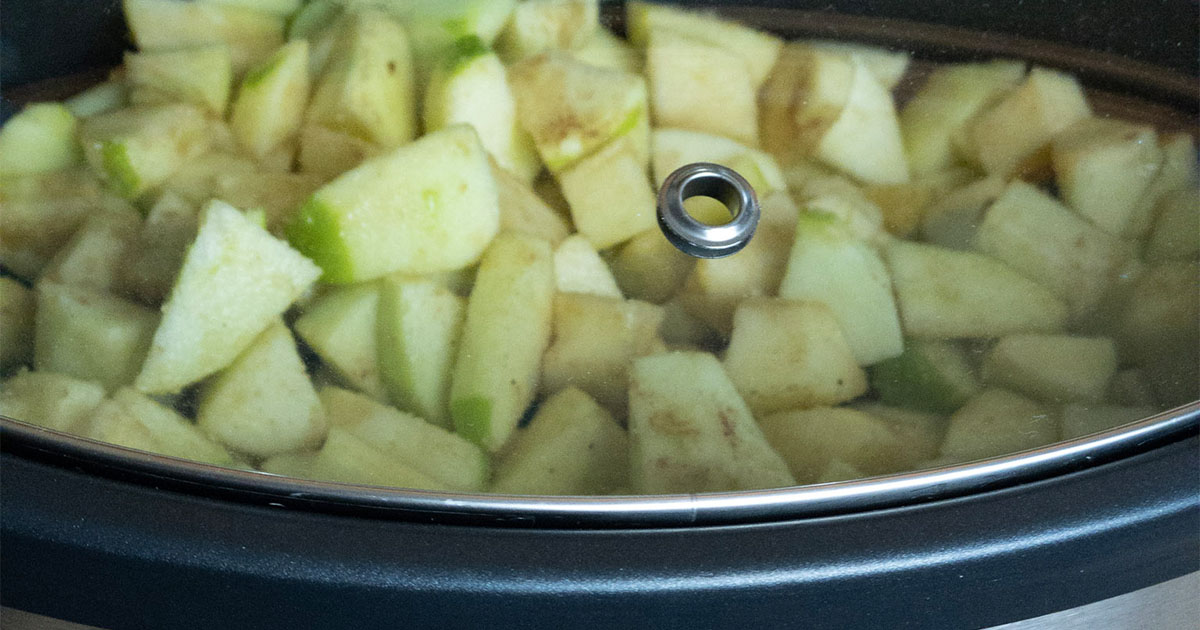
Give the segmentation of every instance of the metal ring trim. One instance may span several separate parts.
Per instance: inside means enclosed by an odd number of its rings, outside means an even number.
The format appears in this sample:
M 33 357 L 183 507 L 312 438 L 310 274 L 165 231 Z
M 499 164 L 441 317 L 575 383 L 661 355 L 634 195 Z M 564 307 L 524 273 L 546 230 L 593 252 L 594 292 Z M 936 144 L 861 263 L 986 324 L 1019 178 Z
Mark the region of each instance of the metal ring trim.
M 665 236 L 679 250 L 697 258 L 717 258 L 729 256 L 744 248 L 755 233 L 760 214 L 758 203 L 752 186 L 737 172 L 727 167 L 711 163 L 699 162 L 683 166 L 667 177 L 659 191 L 658 200 L 658 222 Z M 717 199 L 730 210 L 732 217 L 730 223 L 714 226 L 699 222 L 687 212 L 683 202 L 698 195 Z

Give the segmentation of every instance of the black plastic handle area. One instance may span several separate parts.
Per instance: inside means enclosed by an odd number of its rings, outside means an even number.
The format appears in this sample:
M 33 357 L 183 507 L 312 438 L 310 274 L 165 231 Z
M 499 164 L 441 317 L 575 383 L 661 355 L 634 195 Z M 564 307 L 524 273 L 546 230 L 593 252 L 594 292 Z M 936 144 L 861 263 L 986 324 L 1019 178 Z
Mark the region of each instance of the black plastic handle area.
M 1200 499 L 1195 472 L 1200 466 L 1200 438 L 1192 437 L 1131 458 L 1036 483 L 935 503 L 834 517 L 752 525 L 658 530 L 529 530 L 410 523 L 257 507 L 122 483 L 3 454 L 0 604 L 24 610 L 112 628 L 331 628 L 406 628 L 654 627 L 956 628 L 989 626 L 1070 608 L 1200 570 Z

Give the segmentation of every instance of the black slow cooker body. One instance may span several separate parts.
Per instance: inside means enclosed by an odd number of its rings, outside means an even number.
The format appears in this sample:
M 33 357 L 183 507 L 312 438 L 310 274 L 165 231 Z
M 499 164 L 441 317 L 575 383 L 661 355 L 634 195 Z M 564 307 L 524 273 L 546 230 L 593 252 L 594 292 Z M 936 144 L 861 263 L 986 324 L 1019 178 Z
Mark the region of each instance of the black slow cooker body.
M 566 518 L 477 518 L 415 510 L 383 510 L 214 489 L 163 478 L 124 474 L 7 439 L 0 443 L 0 605 L 108 628 L 565 628 L 732 628 L 979 628 L 1068 609 L 1200 571 L 1200 439 L 1192 429 L 1166 443 L 1146 444 L 1141 452 L 1043 479 L 895 507 L 854 510 L 807 518 L 772 518 L 674 527 L 585 525 Z M 1088 47 L 1196 77 L 1197 6 L 1193 1 L 1046 3 L 929 0 L 922 2 L 765 2 L 748 5 L 901 19 L 987 31 Z M 2 5 L 3 88 L 113 63 L 121 50 L 120 11 L 112 2 L 79 0 L 10 0 Z M 954 57 L 961 49 L 922 50 L 930 58 Z

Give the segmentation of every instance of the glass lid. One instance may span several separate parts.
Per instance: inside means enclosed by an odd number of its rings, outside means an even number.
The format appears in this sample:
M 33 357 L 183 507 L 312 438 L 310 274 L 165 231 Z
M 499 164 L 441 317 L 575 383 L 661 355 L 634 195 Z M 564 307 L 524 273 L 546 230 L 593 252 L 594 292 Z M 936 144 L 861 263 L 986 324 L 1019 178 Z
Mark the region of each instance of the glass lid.
M 255 501 L 602 523 L 744 520 L 895 505 L 1028 481 L 1126 456 L 1195 433 L 1200 422 L 1200 216 L 1196 76 L 1082 48 L 914 22 L 786 9 L 575 0 L 264 0 L 260 2 L 123 0 L 123 16 L 133 44 L 116 67 L 6 89 L 0 144 L 0 422 L 5 450 Z

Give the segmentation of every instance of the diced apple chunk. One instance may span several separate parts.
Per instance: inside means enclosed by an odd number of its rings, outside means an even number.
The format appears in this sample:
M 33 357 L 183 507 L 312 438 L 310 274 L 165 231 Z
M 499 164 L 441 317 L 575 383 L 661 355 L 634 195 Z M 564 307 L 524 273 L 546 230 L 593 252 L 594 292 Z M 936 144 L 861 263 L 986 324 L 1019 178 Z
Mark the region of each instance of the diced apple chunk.
M 682 35 L 675 31 L 651 29 L 646 48 L 646 69 L 653 124 L 658 127 L 674 127 L 706 132 L 730 138 L 750 146 L 758 145 L 758 132 L 756 92 L 742 60 L 730 54 L 726 48 Z
M 792 230 L 760 222 L 753 239 L 740 251 L 733 255 L 718 259 L 703 259 L 696 261 L 695 268 L 677 299 L 687 311 L 727 337 L 731 330 L 735 311 L 740 303 L 748 298 L 776 295 L 784 274 L 792 244 Z
M 1157 174 L 1162 161 L 1162 153 L 1153 127 L 1114 119 L 1086 118 L 1075 123 L 1055 136 L 1052 142 L 1052 159 L 1058 187 L 1063 200 L 1080 214 L 1111 234 L 1119 235 L 1127 232 L 1137 203 Z
M 91 215 L 70 240 L 58 253 L 43 272 L 42 279 L 64 284 L 89 287 L 103 291 L 112 290 L 119 284 L 118 280 L 128 247 L 135 239 L 141 226 L 141 216 L 134 210 L 128 209 L 123 212 L 104 212 Z
M 0 384 L 0 413 L 6 417 L 59 431 L 77 433 L 83 430 L 85 421 L 105 398 L 105 388 L 100 384 L 52 372 L 38 371 L 22 371 Z
M 821 302 L 792 301 L 760 298 L 743 301 L 734 315 L 732 335 L 724 360 L 725 369 L 752 411 L 759 417 L 776 411 L 838 404 L 863 394 L 867 388 L 866 375 L 858 365 L 831 310 Z
M 500 59 L 477 38 L 468 36 L 457 43 L 453 53 L 434 69 L 424 96 L 424 125 L 427 132 L 460 123 L 470 124 L 476 129 L 485 148 L 497 163 L 526 182 L 531 181 L 542 168 L 532 140 L 517 121 L 515 99 L 507 81 L 506 70 Z
M 32 103 L 6 121 L 0 131 L 0 176 L 27 175 L 58 170 L 79 162 L 80 150 L 75 136 L 79 122 L 69 109 L 59 103 Z
M 444 489 L 466 491 L 481 491 L 489 478 L 490 467 L 487 455 L 477 446 L 443 428 L 435 426 L 423 420 L 350 391 L 330 387 L 321 390 L 320 399 L 325 408 L 331 427 L 345 431 L 386 455 L 394 461 L 438 481 Z
M 1055 134 L 1079 120 L 1089 116 L 1091 111 L 1080 85 L 1073 76 L 1044 68 L 1033 68 L 1023 82 L 992 107 L 980 113 L 966 128 L 966 150 L 973 161 L 978 162 L 987 173 L 1012 174 L 1022 163 L 1047 145 Z
M 325 436 L 327 425 L 324 412 L 298 352 L 291 332 L 281 323 L 274 323 L 262 332 L 229 366 L 204 385 L 198 405 L 197 416 L 199 426 L 231 450 L 263 458 L 286 452 L 315 448 Z
M 623 242 L 644 231 L 655 228 L 657 219 L 655 195 L 645 171 L 645 164 L 639 161 L 629 138 L 623 137 L 558 174 L 563 193 L 569 204 L 574 225 L 598 249 L 604 249 Z
M 0 276 L 0 343 L 0 371 L 5 372 L 11 367 L 31 363 L 33 356 L 36 306 L 36 297 L 34 292 L 12 277 Z
M 183 162 L 202 153 L 210 142 L 208 127 L 202 112 L 194 106 L 179 104 L 132 107 L 88 118 L 80 127 L 79 136 L 86 158 L 98 175 L 124 198 L 133 199 L 166 180 Z
M 321 295 L 306 307 L 303 314 L 292 324 L 296 333 L 337 375 L 343 383 L 382 401 L 387 396 L 381 376 L 381 368 L 377 359 L 377 312 L 380 290 L 375 282 L 335 288 Z
M 1068 404 L 1063 406 L 1061 414 L 1062 439 L 1068 440 L 1115 428 L 1127 423 L 1147 418 L 1155 414 L 1157 410 L 1153 407 L 1132 407 L 1097 404 Z
M 299 132 L 308 103 L 310 85 L 308 71 L 309 44 L 303 40 L 289 42 L 279 49 L 263 64 L 251 70 L 243 79 L 232 107 L 229 119 L 231 129 L 240 146 L 252 156 L 261 159 L 284 142 Z
M 587 239 L 580 235 L 573 235 L 562 241 L 554 251 L 554 260 L 557 291 L 561 293 L 584 293 L 602 296 L 621 298 L 622 294 L 608 267 Z
M 878 81 L 868 68 L 859 59 L 852 59 L 853 75 L 844 105 L 837 117 L 821 137 L 816 146 L 814 154 L 819 160 L 844 172 L 863 182 L 877 184 L 903 183 L 909 179 L 908 166 L 893 97 Z
M 952 342 L 937 340 L 909 340 L 906 344 L 904 354 L 871 367 L 871 386 L 878 392 L 883 403 L 906 408 L 946 414 L 953 412 L 978 391 L 979 385 L 962 348 Z
M 553 257 L 548 244 L 540 239 L 512 234 L 500 234 L 484 255 L 467 307 L 467 312 L 452 379 L 450 409 L 456 432 L 492 452 L 499 450 L 509 437 L 531 401 L 536 390 L 542 355 L 550 339 L 554 281 Z
M 903 339 L 888 270 L 870 245 L 853 237 L 843 222 L 831 215 L 823 213 L 802 213 L 797 225 L 795 242 L 779 292 L 779 297 L 824 302 L 835 315 L 859 365 L 869 365 L 900 354 L 903 349 Z
M 697 352 L 673 352 L 635 359 L 630 374 L 629 405 L 631 484 L 636 492 L 648 494 L 712 492 L 791 486 L 796 482 L 781 457 L 768 443 L 741 397 L 715 357 L 710 354 Z
M 571 230 L 563 215 L 551 207 L 534 192 L 528 183 L 493 162 L 493 174 L 497 187 L 501 231 L 521 233 L 540 238 L 556 246 L 570 234 Z
M 0 215 L 0 262 L 15 275 L 30 282 L 36 279 L 50 259 L 64 244 L 90 213 L 105 203 L 105 194 L 100 183 L 87 168 L 77 168 L 41 174 L 7 177 L 0 180 L 0 204 L 4 208 Z
M 626 3 L 626 22 L 629 39 L 635 46 L 645 48 L 653 32 L 671 31 L 724 49 L 725 54 L 740 59 L 751 80 L 752 87 L 757 90 L 774 67 L 783 43 L 778 37 L 715 15 L 708 15 L 675 7 L 640 1 Z
M 250 8 L 206 2 L 179 2 L 175 0 L 123 0 L 124 13 L 131 34 L 140 51 L 172 50 L 182 47 L 223 43 L 229 46 L 235 72 L 240 73 L 269 55 L 283 43 L 284 17 Z
M 820 407 L 812 409 L 784 412 L 765 417 L 760 422 L 763 432 L 770 443 L 786 461 L 790 471 L 800 483 L 815 483 L 833 460 L 841 460 L 867 476 L 909 470 L 923 454 L 912 449 L 904 433 L 896 430 L 890 422 L 856 410 L 845 408 Z
M 1159 142 L 1163 157 L 1157 176 L 1147 187 L 1145 192 L 1137 202 L 1124 235 L 1130 238 L 1142 238 L 1151 230 L 1152 225 L 1160 214 L 1158 207 L 1164 197 L 1170 193 L 1175 193 L 1180 189 L 1194 189 L 1200 185 L 1200 159 L 1197 155 L 1196 144 L 1192 134 L 1185 132 L 1160 135 Z
M 37 307 L 34 350 L 34 364 L 37 369 L 99 382 L 110 390 L 133 382 L 150 346 L 150 341 L 159 320 L 156 312 L 102 291 L 44 281 L 37 286 Z
M 951 417 L 941 452 L 941 456 L 960 461 L 968 461 L 1004 455 L 1053 443 L 1059 439 L 1059 425 L 1052 415 L 1033 401 L 1003 389 L 986 389 L 971 399 Z
M 323 125 L 389 148 L 399 146 L 412 140 L 416 133 L 416 106 L 412 63 L 409 39 L 404 29 L 387 15 L 377 11 L 365 10 L 348 17 L 349 22 L 340 28 L 337 42 L 324 71 L 314 88 L 306 119 L 307 123 Z
M 223 466 L 234 466 L 236 462 L 225 449 L 211 440 L 196 426 L 173 410 L 130 388 L 122 388 L 101 404 L 84 423 L 86 437 L 163 455 Z
M 300 474 L 313 479 L 345 483 L 433 490 L 446 490 L 446 484 L 425 474 L 399 461 L 341 427 L 332 426 L 322 447 L 311 459 L 304 457 L 297 462 L 294 457 L 284 460 L 293 465 L 287 467 L 286 474 Z M 283 467 L 265 465 L 264 469 L 284 472 Z
M 1116 345 L 1108 338 L 1091 338 L 1063 335 L 1012 335 L 1000 339 L 984 360 L 981 375 L 984 382 L 994 386 L 1007 388 L 1047 402 L 1098 402 L 1103 398 L 1117 367 Z
M 1193 187 L 1186 187 L 1177 189 L 1162 196 L 1157 207 L 1158 217 L 1146 245 L 1144 255 L 1147 261 L 1152 262 L 1196 259 L 1200 251 L 1200 189 Z
M 465 301 L 446 288 L 432 281 L 388 278 L 382 281 L 377 331 L 379 364 L 390 399 L 401 409 L 407 410 L 436 425 L 448 428 L 452 425 L 448 403 L 452 372 L 465 316 Z
M 371 280 L 393 272 L 422 273 L 459 269 L 475 262 L 499 229 L 499 214 L 496 187 L 486 153 L 472 127 L 458 124 L 427 135 L 417 141 L 366 162 L 318 190 L 304 206 L 287 230 L 290 243 L 322 267 L 324 282 L 343 283 Z
M 696 263 L 695 259 L 680 251 L 667 241 L 660 228 L 655 226 L 633 237 L 613 251 L 610 257 L 611 269 L 623 294 L 628 297 L 658 304 L 668 301 L 683 286 Z
M 992 61 L 990 62 L 946 65 L 935 70 L 902 109 L 899 118 L 909 164 L 914 175 L 927 173 L 947 167 L 953 162 L 952 139 L 956 132 L 977 113 L 1017 84 L 1025 75 L 1025 64 L 1017 61 Z
M 549 50 L 572 50 L 583 46 L 590 41 L 599 28 L 599 4 L 597 0 L 533 0 L 517 3 L 506 26 L 497 39 L 496 46 L 506 61 L 513 62 Z
M 320 269 L 229 205 L 214 200 L 202 213 L 198 235 L 188 250 L 174 287 L 163 309 L 163 315 L 145 363 L 136 381 L 138 389 L 150 393 L 172 393 L 227 366 L 277 317 L 317 279 Z
M 1067 318 L 1067 306 L 1046 288 L 1022 276 L 997 260 L 971 252 L 964 252 L 915 243 L 896 241 L 885 250 L 905 331 L 909 336 L 920 339 L 994 337 L 1016 332 L 1050 332 L 1064 329 Z
M 510 494 L 553 495 L 594 495 L 611 493 L 628 484 L 628 436 L 606 411 L 578 389 L 569 388 L 543 402 L 529 424 L 514 435 L 511 446 L 497 465 L 491 492 Z
M 638 75 L 596 67 L 576 61 L 564 53 L 551 52 L 528 58 L 510 67 L 508 76 L 517 105 L 517 114 L 523 128 L 531 135 L 543 162 L 553 172 L 558 172 L 593 153 L 613 140 L 628 133 L 649 133 L 644 127 L 639 131 L 639 125 L 648 119 L 647 93 L 644 81 Z M 644 137 L 636 144 L 646 144 Z
M 150 104 L 177 102 L 189 103 L 203 108 L 213 115 L 223 118 L 229 101 L 232 79 L 232 64 L 229 46 L 219 43 L 178 49 L 125 53 L 125 67 L 130 88 L 129 100 L 133 103 Z
M 1120 264 L 1132 254 L 1132 249 L 1094 225 L 1079 217 L 1053 198 L 1024 182 L 1014 181 L 987 212 L 976 234 L 976 247 L 1043 285 L 1068 303 L 1074 316 L 1086 314 L 1097 305 L 1110 285 Z
M 640 301 L 575 293 L 560 293 L 555 297 L 553 326 L 554 337 L 542 360 L 542 390 L 550 395 L 568 387 L 576 387 L 586 392 L 619 417 L 624 417 L 627 401 L 628 370 L 632 359 L 665 350 L 657 333 L 664 316 L 660 307 Z

